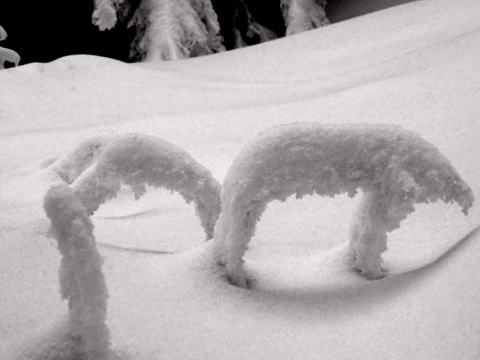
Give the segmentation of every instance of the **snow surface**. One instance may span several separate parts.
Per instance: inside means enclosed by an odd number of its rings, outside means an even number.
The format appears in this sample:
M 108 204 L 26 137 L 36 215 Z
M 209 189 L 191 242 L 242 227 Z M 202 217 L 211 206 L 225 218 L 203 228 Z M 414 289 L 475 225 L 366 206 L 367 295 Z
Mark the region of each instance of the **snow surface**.
M 92 136 L 110 136 L 132 132 L 157 136 L 186 150 L 219 180 L 223 180 L 235 156 L 248 141 L 270 126 L 301 121 L 336 124 L 355 123 L 392 123 L 416 132 L 441 151 L 480 200 L 479 138 L 480 52 L 480 3 L 476 0 L 423 0 L 378 12 L 291 37 L 240 50 L 189 60 L 159 64 L 127 65 L 112 60 L 88 56 L 70 56 L 48 64 L 33 64 L 0 71 L 0 136 L 3 140 L 0 155 L 0 359 L 49 358 L 52 343 L 64 340 L 68 325 L 68 305 L 60 297 L 58 271 L 62 260 L 55 239 L 47 237 L 50 223 L 42 207 L 43 197 L 50 187 L 65 181 L 47 168 Z M 389 250 L 383 253 L 389 276 L 377 281 L 369 281 L 352 272 L 346 263 L 348 225 L 359 199 L 340 195 L 332 199 L 315 196 L 270 203 L 245 256 L 245 268 L 256 280 L 251 290 L 232 287 L 211 260 L 213 242 L 204 242 L 203 231 L 191 207 L 180 196 L 151 189 L 136 203 L 128 188 L 122 188 L 118 196 L 101 207 L 92 218 L 108 290 L 107 321 L 114 356 L 124 359 L 389 359 L 474 360 L 480 358 L 480 244 L 479 240 L 480 208 L 476 201 L 465 218 L 456 205 L 433 204 L 421 205 L 389 236 Z

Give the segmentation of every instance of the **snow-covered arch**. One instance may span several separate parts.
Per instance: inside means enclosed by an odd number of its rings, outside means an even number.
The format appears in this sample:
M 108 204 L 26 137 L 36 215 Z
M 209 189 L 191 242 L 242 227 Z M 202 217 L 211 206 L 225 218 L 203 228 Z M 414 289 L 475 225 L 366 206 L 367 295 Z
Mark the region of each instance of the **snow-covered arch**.
M 230 281 L 237 286 L 248 287 L 242 258 L 255 231 L 256 225 L 269 202 L 273 200 L 283 200 L 295 194 L 297 198 L 314 193 L 324 196 L 332 196 L 343 193 L 353 196 L 360 188 L 366 195 L 352 227 L 350 246 L 355 268 L 368 277 L 376 278 L 382 275 L 380 254 L 386 249 L 387 233 L 399 227 L 402 220 L 414 210 L 414 203 L 427 203 L 440 200 L 446 203 L 456 202 L 466 215 L 474 200 L 471 190 L 437 148 L 417 135 L 392 125 L 325 125 L 313 123 L 297 123 L 272 128 L 261 134 L 243 149 L 234 161 L 224 181 L 222 192 L 222 211 L 215 232 L 216 255 L 220 264 L 225 266 Z
M 55 353 L 61 358 L 70 358 L 74 356 L 85 359 L 107 360 L 110 347 L 110 334 L 106 324 L 108 294 L 102 267 L 103 260 L 98 251 L 93 233 L 93 225 L 84 206 L 76 196 L 68 185 L 63 184 L 52 187 L 45 195 L 44 206 L 46 212 L 51 221 L 51 233 L 57 240 L 58 248 L 62 256 L 59 272 L 60 291 L 62 299 L 67 299 L 69 307 L 69 317 L 67 341 L 56 344 Z
M 146 192 L 146 185 L 178 192 L 187 202 L 193 201 L 196 206 L 196 213 L 200 219 L 208 240 L 213 237 L 213 229 L 221 211 L 220 194 L 220 185 L 206 168 L 201 165 L 185 151 L 179 147 L 157 137 L 137 134 L 126 134 L 119 137 L 108 144 L 98 158 L 97 162 L 79 176 L 72 185 L 75 194 L 82 202 L 90 214 L 96 211 L 100 205 L 116 196 L 122 184 L 130 186 L 137 199 Z

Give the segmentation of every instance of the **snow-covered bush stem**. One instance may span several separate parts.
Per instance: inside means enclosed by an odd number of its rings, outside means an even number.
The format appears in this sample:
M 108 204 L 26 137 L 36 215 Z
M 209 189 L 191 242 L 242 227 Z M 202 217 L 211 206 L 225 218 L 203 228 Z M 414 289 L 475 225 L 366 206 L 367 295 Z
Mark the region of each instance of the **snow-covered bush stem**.
M 110 343 L 110 334 L 105 322 L 106 318 L 107 302 L 108 295 L 102 268 L 103 261 L 97 249 L 93 232 L 93 225 L 84 206 L 74 195 L 72 189 L 65 185 L 60 185 L 51 188 L 47 193 L 44 200 L 44 208 L 51 221 L 51 233 L 57 240 L 58 247 L 62 257 L 59 272 L 61 297 L 69 302 L 69 332 L 68 337 L 72 343 L 64 346 L 70 346 L 77 356 L 82 359 L 93 360 L 107 360 Z
M 326 0 L 281 0 L 281 6 L 286 25 L 286 36 L 292 35 L 330 24 L 325 12 Z
M 187 202 L 193 201 L 196 206 L 196 213 L 199 217 L 208 239 L 212 238 L 214 226 L 221 210 L 220 195 L 220 185 L 212 176 L 210 172 L 196 161 L 184 150 L 166 141 L 156 137 L 137 134 L 127 134 L 119 137 L 108 144 L 99 157 L 97 162 L 88 169 L 72 184 L 75 194 L 82 202 L 90 213 L 96 211 L 100 205 L 116 196 L 122 184 L 130 186 L 137 199 L 146 192 L 146 185 L 178 192 Z
M 387 233 L 399 227 L 401 221 L 413 211 L 415 203 L 428 203 L 440 200 L 446 203 L 456 202 L 466 215 L 474 200 L 471 190 L 437 148 L 417 135 L 392 125 L 325 125 L 313 123 L 299 123 L 275 127 L 262 133 L 242 150 L 229 170 L 222 188 L 222 212 L 215 230 L 215 241 L 217 261 L 226 268 L 228 277 L 233 284 L 243 287 L 248 286 L 242 258 L 255 231 L 256 225 L 269 202 L 273 200 L 284 200 L 295 193 L 297 198 L 313 193 L 331 197 L 344 192 L 353 197 L 360 188 L 366 195 L 352 229 L 350 245 L 355 268 L 368 277 L 374 278 L 382 275 L 380 254 L 386 249 Z
M 16 66 L 19 64 L 20 60 L 20 56 L 14 51 L 6 48 L 0 47 L 0 69 L 4 69 L 5 63 L 6 62 L 10 62 L 14 64 Z M 6 39 L 7 35 L 6 31 L 0 25 L 0 41 L 2 41 Z

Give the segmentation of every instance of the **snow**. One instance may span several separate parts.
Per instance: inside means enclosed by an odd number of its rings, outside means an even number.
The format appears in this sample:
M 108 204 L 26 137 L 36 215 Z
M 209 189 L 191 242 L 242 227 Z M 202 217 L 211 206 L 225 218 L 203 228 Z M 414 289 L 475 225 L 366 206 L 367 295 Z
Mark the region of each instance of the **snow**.
M 325 124 L 394 124 L 416 133 L 439 149 L 478 199 L 465 217 L 454 204 L 422 204 L 389 235 L 389 248 L 383 255 L 387 276 L 374 282 L 358 275 L 348 267 L 348 228 L 359 198 L 311 196 L 268 205 L 244 258 L 246 272 L 256 280 L 248 290 L 232 286 L 212 258 L 215 249 L 211 240 L 207 242 L 192 207 L 184 204 L 182 197 L 151 188 L 136 202 L 127 187 L 91 216 L 109 296 L 106 323 L 110 332 L 112 356 L 124 359 L 423 359 L 479 359 L 480 351 L 479 263 L 480 257 L 479 227 L 480 167 L 475 155 L 479 152 L 480 32 L 478 23 L 480 4 L 475 0 L 423 0 L 399 6 L 261 45 L 178 62 L 127 65 L 112 60 L 87 56 L 71 56 L 46 64 L 33 64 L 0 71 L 0 115 L 2 146 L 0 153 L 0 359 L 52 358 L 52 344 L 64 341 L 69 329 L 69 308 L 60 295 L 58 273 L 62 259 L 54 239 L 47 236 L 51 223 L 42 207 L 46 190 L 65 181 L 48 167 L 74 150 L 82 142 L 95 136 L 110 137 L 133 132 L 158 137 L 185 150 L 222 182 L 233 161 L 247 143 L 269 127 L 298 121 Z

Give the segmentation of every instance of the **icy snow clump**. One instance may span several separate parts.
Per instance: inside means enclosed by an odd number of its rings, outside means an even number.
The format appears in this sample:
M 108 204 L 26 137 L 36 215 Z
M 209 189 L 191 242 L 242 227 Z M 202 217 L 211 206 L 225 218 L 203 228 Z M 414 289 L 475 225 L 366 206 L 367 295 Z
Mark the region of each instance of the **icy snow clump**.
M 221 208 L 220 197 L 220 185 L 206 168 L 201 165 L 184 150 L 158 137 L 136 134 L 126 134 L 118 137 L 107 145 L 96 162 L 80 176 L 76 180 L 72 185 L 75 195 L 83 202 L 89 214 L 95 212 L 100 205 L 116 196 L 122 184 L 129 185 L 137 198 L 141 197 L 146 191 L 147 185 L 159 188 L 165 188 L 179 193 L 188 203 L 192 201 L 196 204 L 196 213 L 199 217 L 208 239 L 212 239 L 214 226 L 219 216 Z
M 51 233 L 57 240 L 58 247 L 62 257 L 59 273 L 61 297 L 69 302 L 69 332 L 66 340 L 55 345 L 62 348 L 49 349 L 54 354 L 63 354 L 57 358 L 76 358 L 90 360 L 107 360 L 110 346 L 110 334 L 105 322 L 106 316 L 108 295 L 102 268 L 103 259 L 98 252 L 93 233 L 93 225 L 83 204 L 75 197 L 71 188 L 64 184 L 50 188 L 44 199 L 44 208 L 51 221 Z
M 446 203 L 456 202 L 466 215 L 474 200 L 472 191 L 438 149 L 414 133 L 406 131 L 397 126 L 373 124 L 341 125 L 327 125 L 312 123 L 297 123 L 272 128 L 262 133 L 244 148 L 234 161 L 224 181 L 222 192 L 222 212 L 215 231 L 215 240 L 218 262 L 225 266 L 230 281 L 237 286 L 248 287 L 242 258 L 255 231 L 256 225 L 269 202 L 273 200 L 283 200 L 294 194 L 299 198 L 312 193 L 332 197 L 343 192 L 353 197 L 359 188 L 366 194 L 358 215 L 352 226 L 350 248 L 355 268 L 369 278 L 377 278 L 383 275 L 381 254 L 386 248 L 387 233 L 399 227 L 401 221 L 414 211 L 414 204 L 434 202 L 440 200 Z

